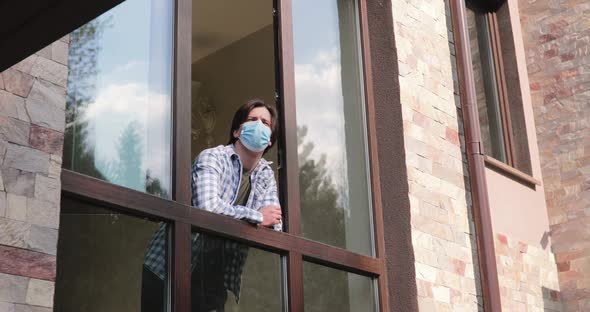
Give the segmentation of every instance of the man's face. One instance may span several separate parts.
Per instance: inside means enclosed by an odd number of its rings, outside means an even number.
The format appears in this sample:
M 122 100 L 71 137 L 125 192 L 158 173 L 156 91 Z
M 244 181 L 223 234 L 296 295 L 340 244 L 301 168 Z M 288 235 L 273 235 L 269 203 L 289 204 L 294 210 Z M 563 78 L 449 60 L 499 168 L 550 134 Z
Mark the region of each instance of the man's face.
M 272 118 L 270 112 L 264 107 L 256 107 L 250 111 L 247 118 L 245 122 L 261 120 L 260 121 L 267 127 L 272 130 Z M 235 138 L 239 138 L 242 129 L 241 125 L 240 128 L 233 133 L 233 134 Z M 270 146 L 272 145 L 272 141 L 269 145 Z

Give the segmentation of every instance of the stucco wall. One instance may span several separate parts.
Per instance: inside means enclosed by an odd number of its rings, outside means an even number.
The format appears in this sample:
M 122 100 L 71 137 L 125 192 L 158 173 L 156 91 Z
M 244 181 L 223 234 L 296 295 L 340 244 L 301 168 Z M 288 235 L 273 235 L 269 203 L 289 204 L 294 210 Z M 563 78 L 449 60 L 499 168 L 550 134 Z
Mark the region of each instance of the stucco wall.
M 67 65 L 69 38 L 65 37 L 34 54 L 0 74 L 0 311 L 51 311 L 53 300 L 59 215 L 61 161 L 65 120 L 65 88 L 68 70 Z
M 553 250 L 556 254 L 561 290 L 561 297 L 566 306 L 567 311 L 590 311 L 590 191 L 589 187 L 590 175 L 590 2 L 583 0 L 550 1 L 546 0 L 520 0 L 519 4 L 528 72 L 541 159 L 541 166 L 546 194 Z
M 412 238 L 414 247 L 419 309 L 423 311 L 477 311 L 482 305 L 477 289 L 479 284 L 475 277 L 478 273 L 476 246 L 468 185 L 466 163 L 458 88 L 454 76 L 455 60 L 450 11 L 445 1 L 393 0 L 394 27 L 398 54 L 400 93 L 404 125 L 404 136 L 411 208 Z

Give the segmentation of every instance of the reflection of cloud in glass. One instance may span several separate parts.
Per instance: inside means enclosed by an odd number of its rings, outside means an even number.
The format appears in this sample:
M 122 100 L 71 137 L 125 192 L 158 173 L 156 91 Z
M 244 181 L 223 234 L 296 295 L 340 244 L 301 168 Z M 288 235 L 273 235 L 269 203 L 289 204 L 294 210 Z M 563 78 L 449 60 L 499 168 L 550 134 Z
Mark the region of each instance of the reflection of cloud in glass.
M 117 83 L 133 81 L 140 81 L 145 79 L 148 75 L 148 66 L 149 64 L 143 61 L 132 60 L 124 64 L 115 66 L 112 71 L 107 74 L 101 76 L 101 81 L 107 83 Z
M 314 149 L 310 156 L 318 161 L 323 153 L 328 158 L 327 169 L 332 177 L 332 181 L 346 192 L 346 153 L 345 144 L 343 101 L 341 78 L 341 70 L 338 49 L 335 45 L 332 49 L 319 50 L 310 63 L 303 63 L 295 64 L 295 75 L 297 110 L 297 122 L 299 126 L 307 126 L 309 131 L 307 139 L 314 144 Z M 340 202 L 346 208 L 346 203 Z
M 92 123 L 92 127 L 96 159 L 100 160 L 97 166 L 99 170 L 108 172 L 110 168 L 104 168 L 104 166 L 118 162 L 119 139 L 127 126 L 133 123 L 137 123 L 139 132 L 143 140 L 141 156 L 142 171 L 149 169 L 152 176 L 160 179 L 163 185 L 167 186 L 170 182 L 169 174 L 170 170 L 169 165 L 170 150 L 167 136 L 154 139 L 148 135 L 150 129 L 156 129 L 161 133 L 169 133 L 170 122 L 168 118 L 170 106 L 170 96 L 163 94 L 159 94 L 149 90 L 146 85 L 135 83 L 127 83 L 125 84 L 111 84 L 97 91 L 96 100 L 91 103 L 85 113 L 84 119 Z M 145 149 L 149 147 L 149 155 Z

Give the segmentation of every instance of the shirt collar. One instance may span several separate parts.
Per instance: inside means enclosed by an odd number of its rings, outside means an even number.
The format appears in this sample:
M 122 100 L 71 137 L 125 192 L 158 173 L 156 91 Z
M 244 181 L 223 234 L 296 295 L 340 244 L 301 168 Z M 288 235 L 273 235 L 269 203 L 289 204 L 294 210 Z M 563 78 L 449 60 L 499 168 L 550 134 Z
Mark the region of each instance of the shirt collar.
M 232 159 L 239 159 L 239 156 L 235 150 L 235 147 L 233 143 L 225 146 L 225 151 L 226 155 Z M 254 171 L 256 171 L 263 167 L 268 166 L 273 163 L 268 161 L 263 158 L 261 158 L 258 163 Z

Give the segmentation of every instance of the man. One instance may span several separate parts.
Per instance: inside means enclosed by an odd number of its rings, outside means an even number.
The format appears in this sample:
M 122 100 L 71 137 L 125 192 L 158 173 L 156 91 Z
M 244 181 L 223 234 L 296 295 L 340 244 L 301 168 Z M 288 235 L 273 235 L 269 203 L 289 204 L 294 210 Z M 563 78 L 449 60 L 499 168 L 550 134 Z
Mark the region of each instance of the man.
M 256 99 L 248 102 L 240 107 L 235 114 L 231 126 L 228 145 L 203 150 L 193 165 L 192 174 L 193 206 L 247 221 L 261 226 L 272 227 L 276 230 L 281 230 L 281 213 L 276 184 L 273 172 L 269 164 L 262 156 L 276 142 L 276 111 L 273 107 L 266 105 L 263 101 Z
M 200 153 L 193 165 L 192 172 L 193 206 L 246 221 L 260 226 L 271 227 L 278 231 L 282 231 L 281 212 L 275 178 L 269 162 L 261 157 L 276 142 L 276 110 L 260 100 L 251 100 L 239 108 L 234 116 L 229 134 L 228 145 L 207 149 Z M 241 274 L 247 255 L 248 247 L 237 242 L 201 235 L 193 237 L 192 282 L 192 311 L 222 311 L 227 297 L 227 290 L 232 291 L 238 301 L 240 292 Z
M 192 205 L 199 208 L 249 222 L 258 226 L 269 227 L 278 231 L 282 231 L 282 217 L 275 178 L 269 162 L 261 158 L 276 141 L 277 117 L 276 110 L 261 100 L 256 99 L 247 102 L 238 109 L 234 116 L 229 134 L 228 145 L 203 150 L 192 165 Z M 199 234 L 193 234 L 192 243 L 191 275 L 192 312 L 223 312 L 228 290 L 239 300 L 242 270 L 249 250 L 247 246 L 236 242 Z M 142 311 L 163 311 L 164 301 L 162 294 L 165 277 L 165 227 L 162 226 L 150 243 L 146 252 L 143 277 L 142 304 Z

